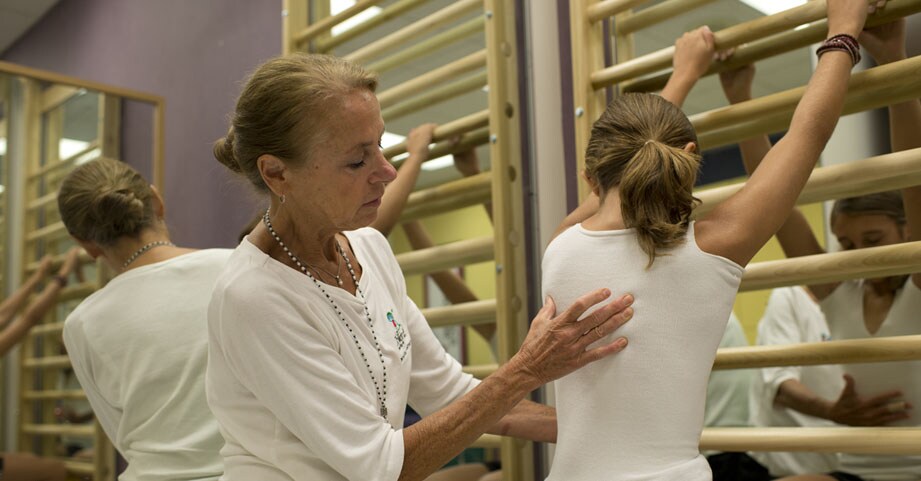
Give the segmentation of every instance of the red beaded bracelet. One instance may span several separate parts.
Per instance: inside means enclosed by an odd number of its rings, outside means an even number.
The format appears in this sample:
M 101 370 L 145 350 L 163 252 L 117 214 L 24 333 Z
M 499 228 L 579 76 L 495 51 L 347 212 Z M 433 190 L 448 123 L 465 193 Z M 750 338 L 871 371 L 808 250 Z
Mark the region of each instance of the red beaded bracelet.
M 861 59 L 859 43 L 856 38 L 848 34 L 838 34 L 827 38 L 816 51 L 816 55 L 820 56 L 826 52 L 832 50 L 838 50 L 847 52 L 850 55 L 853 65 L 859 63 Z

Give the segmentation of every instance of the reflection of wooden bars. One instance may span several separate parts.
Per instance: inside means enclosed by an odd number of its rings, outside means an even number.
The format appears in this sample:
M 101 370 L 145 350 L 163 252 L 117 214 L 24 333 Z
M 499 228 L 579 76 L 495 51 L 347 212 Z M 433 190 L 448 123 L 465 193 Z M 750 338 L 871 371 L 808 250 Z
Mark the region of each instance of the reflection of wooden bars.
M 85 155 L 100 147 L 97 141 L 92 141 L 86 148 L 67 158 L 43 166 L 28 176 L 28 180 L 33 180 L 38 179 L 50 173 L 63 168 L 72 168 L 75 161 Z
M 49 238 L 67 236 L 67 231 L 65 225 L 59 221 L 35 230 L 26 235 L 26 242 L 32 242 Z
M 902 151 L 847 163 L 818 168 L 813 171 L 798 200 L 798 204 L 807 204 L 827 200 L 859 196 L 877 192 L 900 189 L 921 184 L 921 148 Z M 703 203 L 693 212 L 698 217 L 708 212 L 735 193 L 742 189 L 744 182 L 694 192 Z
M 22 366 L 26 368 L 40 369 L 45 368 L 62 368 L 71 366 L 69 358 L 65 355 L 61 356 L 51 356 L 35 358 L 27 358 L 22 361 Z
M 370 63 L 365 67 L 369 70 L 380 73 L 404 64 L 424 55 L 428 55 L 441 48 L 483 30 L 484 22 L 483 17 L 477 17 L 463 23 L 408 47 L 380 60 Z
M 53 322 L 51 323 L 46 323 L 40 324 L 34 327 L 30 330 L 29 335 L 34 336 L 59 335 L 63 332 L 64 322 Z
M 448 6 L 370 44 L 348 54 L 344 58 L 357 63 L 363 63 L 399 45 L 442 27 L 479 8 L 482 4 L 482 0 L 459 0 Z
M 94 426 L 91 424 L 82 425 L 64 424 L 25 424 L 22 428 L 23 433 L 34 435 L 58 435 L 80 437 L 93 437 L 94 433 Z
M 700 450 L 735 451 L 797 451 L 820 452 L 839 452 L 869 454 L 910 455 L 921 454 L 921 428 L 907 427 L 839 427 L 817 428 L 804 427 L 788 428 L 772 427 L 774 428 L 707 428 L 702 431 Z
M 704 5 L 711 3 L 716 0 L 668 0 L 659 4 L 648 7 L 622 19 L 616 22 L 616 27 L 618 35 L 624 35 L 629 34 L 666 20 Z
M 921 57 L 913 57 L 856 73 L 850 78 L 844 110 L 844 114 L 870 109 L 921 97 L 921 82 L 913 81 L 921 77 Z M 726 128 L 759 116 L 770 116 L 784 112 L 792 113 L 805 91 L 805 87 L 796 88 L 733 105 L 694 115 L 689 118 L 699 135 L 705 133 Z
M 433 142 L 449 139 L 460 134 L 475 130 L 479 128 L 487 126 L 489 122 L 489 110 L 484 110 L 438 126 L 434 131 L 432 137 Z M 404 140 L 398 144 L 389 147 L 383 150 L 383 155 L 388 159 L 407 152 L 407 141 Z
M 473 176 L 467 177 L 430 188 L 412 193 L 407 200 L 406 205 L 400 217 L 401 222 L 417 219 L 435 214 L 473 205 L 482 204 L 490 200 L 491 194 L 491 172 L 484 172 Z
M 785 345 L 753 346 L 720 349 L 713 366 L 713 370 L 738 369 L 768 367 L 883 362 L 921 360 L 921 335 L 831 341 Z
M 384 108 L 418 93 L 434 85 L 439 84 L 463 74 L 486 66 L 486 50 L 482 50 L 433 70 L 378 94 L 378 99 L 381 107 Z
M 27 391 L 22 394 L 23 398 L 29 400 L 47 400 L 70 399 L 86 399 L 86 396 L 83 390 L 79 389 L 75 390 L 58 390 L 36 391 Z
M 484 71 L 435 88 L 422 94 L 395 105 L 382 111 L 382 116 L 385 120 L 389 121 L 419 110 L 430 107 L 444 101 L 475 90 L 483 88 L 487 83 L 487 75 Z
M 91 475 L 98 474 L 93 464 L 86 462 L 75 461 L 71 459 L 64 459 L 63 461 L 66 469 L 69 474 L 82 475 Z
M 347 30 L 337 35 L 331 37 L 318 39 L 315 43 L 316 51 L 323 52 L 327 52 L 333 48 L 361 35 L 382 24 L 424 3 L 429 0 L 399 0 L 382 9 L 378 14 Z
M 493 237 L 480 237 L 482 238 L 467 239 L 425 249 L 418 250 L 397 255 L 396 257 L 405 275 L 419 274 L 439 271 L 444 269 L 492 260 L 494 255 Z
M 471 325 L 492 323 L 495 322 L 497 305 L 495 299 L 487 299 L 451 305 L 450 306 L 427 308 L 421 311 L 431 327 L 440 327 L 454 325 Z
M 793 285 L 805 285 L 825 283 L 858 278 L 873 278 L 921 272 L 921 241 L 866 248 L 750 264 L 747 268 L 739 291 L 748 291 Z

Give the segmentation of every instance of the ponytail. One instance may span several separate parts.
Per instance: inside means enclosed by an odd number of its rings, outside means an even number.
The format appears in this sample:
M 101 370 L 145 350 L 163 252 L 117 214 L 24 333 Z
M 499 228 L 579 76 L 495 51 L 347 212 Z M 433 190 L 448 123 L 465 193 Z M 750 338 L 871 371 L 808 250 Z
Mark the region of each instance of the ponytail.
M 693 153 L 650 139 L 643 144 L 625 168 L 620 185 L 621 212 L 626 226 L 636 229 L 639 245 L 649 258 L 647 268 L 652 266 L 658 251 L 679 245 L 686 235 L 692 210 L 700 201 L 692 196 L 700 158 Z

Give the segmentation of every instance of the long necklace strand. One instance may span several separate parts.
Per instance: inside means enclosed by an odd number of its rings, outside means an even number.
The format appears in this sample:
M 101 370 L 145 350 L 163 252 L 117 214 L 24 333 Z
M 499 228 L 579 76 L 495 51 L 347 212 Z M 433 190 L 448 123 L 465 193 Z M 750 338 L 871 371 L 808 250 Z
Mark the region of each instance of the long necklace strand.
M 309 277 L 330 303 L 333 309 L 348 330 L 368 371 L 370 377 L 375 387 L 381 416 L 387 420 L 388 412 L 386 404 L 387 380 L 387 372 L 382 349 L 379 342 L 367 304 L 366 299 L 360 288 L 351 263 L 340 244 L 336 241 L 337 252 L 344 260 L 350 275 L 356 288 L 356 292 L 364 308 L 366 317 L 382 367 L 381 381 L 379 384 L 355 332 L 338 306 L 319 280 L 308 271 L 306 265 L 300 261 L 294 253 L 288 248 L 275 231 L 272 225 L 268 209 L 263 216 L 263 221 L 271 235 L 300 271 Z M 340 280 L 338 285 L 342 285 Z
M 130 256 L 127 259 L 121 267 L 126 268 L 132 263 L 140 256 L 149 250 L 155 247 L 162 246 L 174 246 L 173 242 L 167 241 L 154 241 L 146 244 L 137 250 Z

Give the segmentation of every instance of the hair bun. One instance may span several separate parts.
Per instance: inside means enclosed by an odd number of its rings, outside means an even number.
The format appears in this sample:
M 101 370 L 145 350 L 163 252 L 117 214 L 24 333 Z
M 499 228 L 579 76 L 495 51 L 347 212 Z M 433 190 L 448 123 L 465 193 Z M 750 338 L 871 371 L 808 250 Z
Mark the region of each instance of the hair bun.
M 213 146 L 213 155 L 219 162 L 235 173 L 241 173 L 242 170 L 234 154 L 234 142 L 235 134 L 232 127 L 228 132 L 227 136 L 216 141 Z
M 100 189 L 91 203 L 90 209 L 100 231 L 110 233 L 110 237 L 116 238 L 125 235 L 132 235 L 137 233 L 148 223 L 145 202 L 129 189 L 123 188 L 119 189 Z

